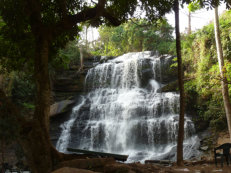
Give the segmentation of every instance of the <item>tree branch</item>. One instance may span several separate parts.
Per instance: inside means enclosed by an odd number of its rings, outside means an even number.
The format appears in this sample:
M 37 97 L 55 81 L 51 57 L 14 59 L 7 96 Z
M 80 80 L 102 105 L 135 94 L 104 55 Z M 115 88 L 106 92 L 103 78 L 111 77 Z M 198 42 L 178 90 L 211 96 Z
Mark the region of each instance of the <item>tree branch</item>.
M 140 27 L 144 28 L 148 28 L 152 26 L 151 24 L 139 24 L 131 18 L 132 19 L 130 19 L 132 23 Z
M 107 0 L 99 0 L 98 2 L 98 6 L 99 10 L 105 9 L 104 8 Z
M 112 15 L 104 9 L 103 14 L 102 12 L 102 16 L 106 18 L 113 26 L 119 26 L 121 23 L 117 18 Z
M 66 31 L 71 30 L 79 23 L 88 21 L 89 20 L 101 17 L 103 17 L 107 20 L 113 25 L 116 26 L 120 25 L 121 22 L 115 17 L 105 9 L 106 0 L 99 0 L 98 4 L 93 8 L 86 8 L 82 11 L 74 15 L 68 15 L 61 21 L 53 28 L 54 34 L 55 37 L 61 34 Z

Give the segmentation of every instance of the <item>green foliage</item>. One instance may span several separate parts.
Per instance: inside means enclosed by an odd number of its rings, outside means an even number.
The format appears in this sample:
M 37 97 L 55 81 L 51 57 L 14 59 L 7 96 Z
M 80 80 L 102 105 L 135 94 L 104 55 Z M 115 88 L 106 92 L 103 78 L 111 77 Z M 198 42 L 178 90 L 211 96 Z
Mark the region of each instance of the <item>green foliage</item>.
M 211 127 L 215 128 L 217 130 L 224 130 L 227 126 L 225 115 L 221 90 L 221 81 L 216 51 L 216 47 L 214 35 L 214 31 L 213 22 L 200 30 L 190 35 L 183 36 L 182 45 L 182 49 L 183 61 L 185 68 L 185 79 L 191 79 L 185 82 L 185 87 L 186 95 L 188 102 L 188 106 L 193 108 L 199 116 L 193 118 L 197 119 L 207 121 L 209 122 Z M 231 43 L 230 34 L 229 32 L 231 28 L 230 21 L 231 23 L 231 12 L 229 11 L 223 14 L 220 19 L 221 39 L 224 54 L 225 64 L 225 74 L 227 77 L 229 83 L 231 80 L 231 60 L 230 56 L 231 46 L 230 48 Z M 231 87 L 229 84 L 229 90 L 231 94 Z
M 23 103 L 23 105 L 26 109 L 30 109 L 34 110 L 35 109 L 35 105 L 30 103 Z
M 188 6 L 189 11 L 191 12 L 195 12 L 195 11 L 200 9 L 201 8 L 199 0 L 195 0 L 191 2 Z
M 173 28 L 168 24 L 166 20 L 159 20 L 156 24 L 152 24 L 145 20 L 132 19 L 128 22 L 121 25 L 117 27 L 111 27 L 103 26 L 99 28 L 100 38 L 100 42 L 97 43 L 98 47 L 96 50 L 99 55 L 117 56 L 129 52 L 145 51 L 148 50 L 157 51 L 161 54 L 170 53 L 174 52 L 174 40 L 172 36 Z
M 53 60 L 51 64 L 51 65 L 53 68 L 54 69 L 64 68 L 68 68 L 69 64 L 71 63 L 75 63 L 79 62 L 80 58 L 80 54 L 78 42 L 77 40 L 73 40 L 73 41 L 68 42 L 66 46 L 62 49 L 59 49 L 58 54 Z
M 21 72 L 13 72 L 9 73 L 1 74 L 3 78 L 1 85 L 2 88 L 0 89 L 3 89 L 5 94 L 12 99 L 12 101 L 22 108 L 31 109 L 33 109 L 33 106 L 29 106 L 34 104 L 35 92 L 36 87 L 35 86 L 35 82 L 33 76 L 33 75 L 27 73 Z
M 19 73 L 15 74 L 12 80 L 13 80 L 13 82 L 11 90 L 11 96 L 14 101 L 15 102 L 22 105 L 25 103 L 33 103 L 35 95 L 35 83 L 32 75 L 28 75 L 24 73 L 20 72 L 22 73 Z
M 31 56 L 33 51 L 34 51 L 32 38 L 28 30 L 23 31 L 20 33 L 16 28 L 12 30 L 12 26 L 6 25 L 6 24 L 1 17 L 0 20 L 0 59 L 1 69 L 2 71 L 6 71 L 8 72 L 18 70 L 23 70 L 21 71 L 28 69 L 32 70 L 31 67 Z

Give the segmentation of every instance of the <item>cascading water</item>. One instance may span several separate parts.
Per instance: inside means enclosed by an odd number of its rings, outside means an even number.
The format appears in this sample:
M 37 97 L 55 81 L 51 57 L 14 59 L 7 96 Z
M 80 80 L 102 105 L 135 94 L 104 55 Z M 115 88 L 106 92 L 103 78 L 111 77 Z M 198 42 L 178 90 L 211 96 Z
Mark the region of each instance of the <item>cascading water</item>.
M 70 147 L 98 151 L 125 154 L 129 155 L 128 161 L 143 161 L 149 159 L 175 159 L 178 122 L 179 94 L 172 92 L 161 92 L 161 88 L 166 82 L 166 74 L 162 74 L 169 68 L 173 57 L 170 56 L 158 57 L 149 52 L 141 52 L 139 53 L 129 53 L 98 65 L 88 71 L 86 78 L 86 90 L 89 91 L 87 95 L 82 97 L 81 102 L 75 107 L 69 120 L 62 125 L 63 130 L 56 146 L 59 151 L 66 152 L 66 148 Z M 198 153 L 194 150 L 198 147 L 197 138 L 194 134 L 194 126 L 192 121 L 186 115 L 185 120 L 185 131 L 184 154 L 185 159 L 192 157 Z

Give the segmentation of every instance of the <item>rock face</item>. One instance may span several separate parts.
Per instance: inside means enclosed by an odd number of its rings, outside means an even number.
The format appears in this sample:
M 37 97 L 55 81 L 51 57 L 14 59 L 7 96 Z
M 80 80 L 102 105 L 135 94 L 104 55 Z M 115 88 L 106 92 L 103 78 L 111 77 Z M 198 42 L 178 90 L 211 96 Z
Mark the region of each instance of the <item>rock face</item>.
M 99 61 L 100 57 L 87 57 L 85 58 L 84 59 L 84 67 L 80 72 L 80 65 L 78 64 L 73 64 L 67 69 L 63 69 L 56 72 L 55 76 L 52 77 L 52 85 L 53 101 L 53 105 L 52 103 L 51 107 L 50 116 L 51 114 L 50 123 L 50 137 L 53 144 L 55 145 L 59 137 L 63 127 L 59 125 L 68 120 L 72 111 L 72 108 L 75 103 L 78 104 L 79 95 L 83 95 L 85 91 L 84 87 L 85 79 L 88 69 L 92 67 Z
M 84 93 L 84 89 L 85 77 L 87 73 L 88 69 L 92 68 L 96 62 L 97 63 L 99 61 L 99 57 L 86 57 L 88 58 L 84 58 L 84 65 L 83 69 L 80 70 L 80 65 L 78 64 L 72 64 L 68 69 L 64 69 L 57 71 L 56 72 L 55 76 L 53 77 L 52 84 L 53 98 L 54 102 L 56 102 L 64 100 L 68 100 L 71 98 L 72 98 L 77 95 Z
M 85 76 L 84 72 L 78 72 L 78 69 L 76 68 L 72 69 L 70 69 L 64 70 L 57 72 L 55 77 L 53 80 L 52 89 L 53 93 L 53 97 L 55 102 L 64 100 L 69 99 L 76 95 L 78 93 L 80 93 L 84 91 L 84 82 Z
M 174 81 L 169 83 L 165 85 L 161 88 L 161 92 L 174 92 L 178 91 L 178 80 L 176 80 Z

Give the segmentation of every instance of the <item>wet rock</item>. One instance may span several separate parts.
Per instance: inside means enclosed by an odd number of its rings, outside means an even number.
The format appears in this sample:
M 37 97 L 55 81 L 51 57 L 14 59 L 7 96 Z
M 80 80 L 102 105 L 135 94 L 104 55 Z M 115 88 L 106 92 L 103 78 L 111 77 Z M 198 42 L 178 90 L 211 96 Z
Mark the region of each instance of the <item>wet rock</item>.
M 116 58 L 113 56 L 101 56 L 100 61 L 98 62 L 103 63 L 108 62 L 106 61 Z
M 199 150 L 206 151 L 207 151 L 209 147 L 207 146 L 203 146 L 199 148 L 201 149 Z
M 72 108 L 71 105 L 75 102 L 72 100 L 62 100 L 64 101 L 57 102 L 50 106 L 50 117 L 54 116 L 58 114 L 66 112 Z

